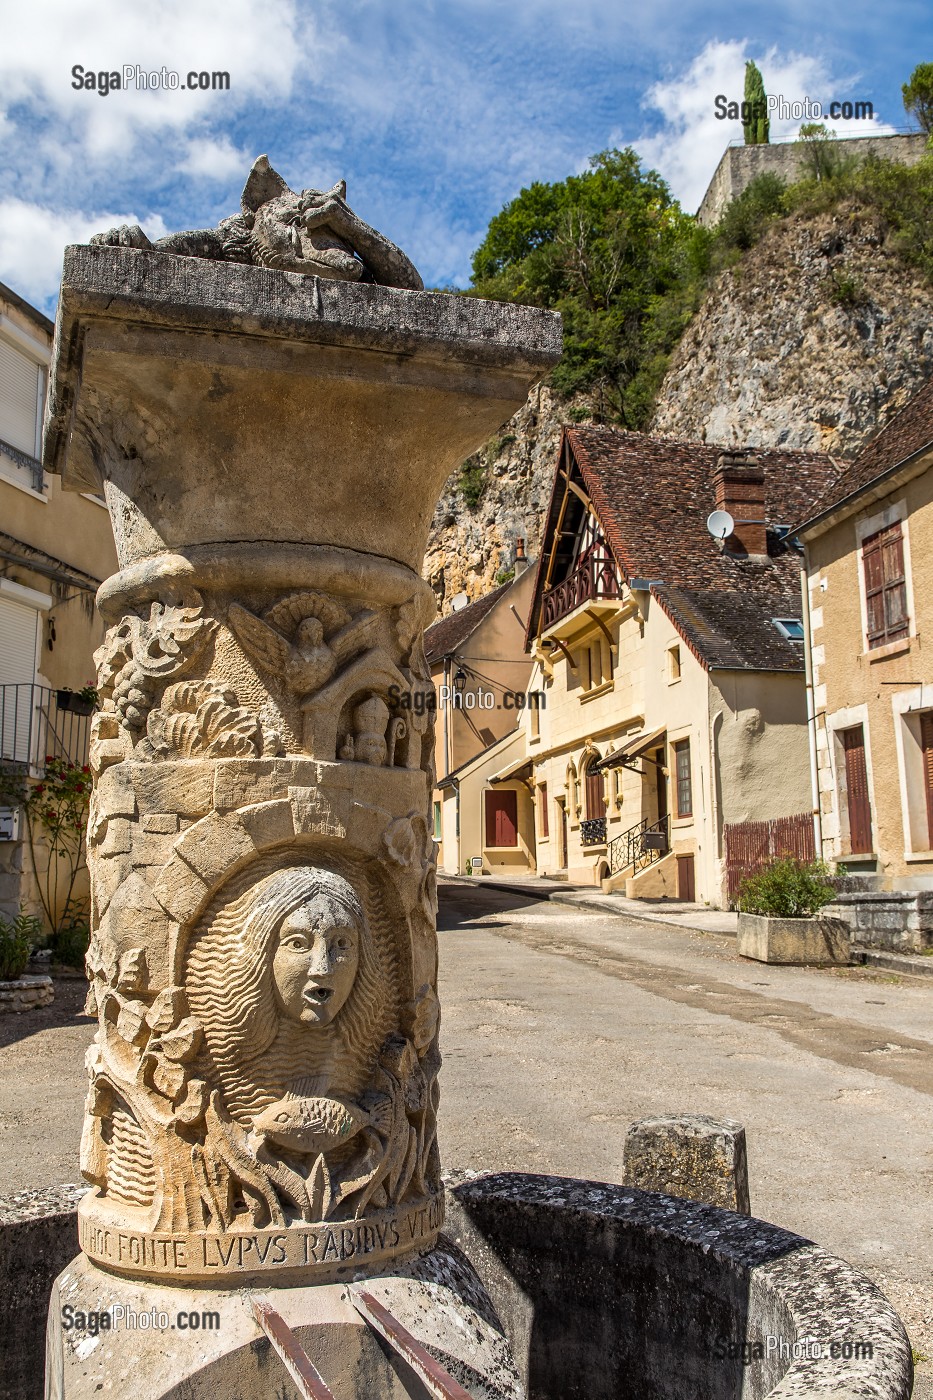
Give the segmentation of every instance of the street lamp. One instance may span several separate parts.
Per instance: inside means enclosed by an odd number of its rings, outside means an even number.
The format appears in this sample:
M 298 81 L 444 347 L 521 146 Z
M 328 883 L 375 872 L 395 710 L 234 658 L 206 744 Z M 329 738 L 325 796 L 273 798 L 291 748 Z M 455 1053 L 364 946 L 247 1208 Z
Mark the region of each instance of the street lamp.
M 461 665 L 458 669 L 453 679 L 453 686 L 455 691 L 458 695 L 462 695 L 467 682 L 467 675 Z

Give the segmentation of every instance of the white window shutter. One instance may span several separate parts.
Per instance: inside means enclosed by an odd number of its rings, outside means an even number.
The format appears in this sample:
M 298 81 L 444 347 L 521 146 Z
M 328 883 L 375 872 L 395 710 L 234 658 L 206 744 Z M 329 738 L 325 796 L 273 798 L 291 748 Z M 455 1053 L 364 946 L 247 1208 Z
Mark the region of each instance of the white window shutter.
M 36 608 L 0 596 L 0 711 L 0 735 L 3 759 L 30 762 L 30 724 L 32 707 L 35 697 L 31 687 L 36 681 L 36 656 L 38 629 L 38 614 Z
M 0 440 L 35 458 L 37 449 L 37 424 L 39 409 L 40 366 L 0 336 Z

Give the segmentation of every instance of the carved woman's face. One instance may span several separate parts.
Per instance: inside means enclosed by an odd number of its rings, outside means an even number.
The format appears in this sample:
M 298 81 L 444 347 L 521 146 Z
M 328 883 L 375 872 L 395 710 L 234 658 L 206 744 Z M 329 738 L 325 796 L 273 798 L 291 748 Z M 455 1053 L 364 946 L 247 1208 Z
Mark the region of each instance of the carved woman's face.
M 324 1026 L 330 1024 L 343 1006 L 352 989 L 358 968 L 360 931 L 345 908 L 322 892 L 314 896 L 284 919 L 278 933 L 278 944 L 273 960 L 273 976 L 279 1005 L 288 1018 L 306 1025 Z

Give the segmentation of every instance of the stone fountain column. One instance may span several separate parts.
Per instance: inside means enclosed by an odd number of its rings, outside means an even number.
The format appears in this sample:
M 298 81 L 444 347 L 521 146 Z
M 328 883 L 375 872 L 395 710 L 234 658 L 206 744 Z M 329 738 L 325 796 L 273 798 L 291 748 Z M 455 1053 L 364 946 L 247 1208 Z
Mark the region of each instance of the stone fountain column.
M 422 637 L 434 600 L 419 572 L 434 506 L 449 472 L 509 418 L 559 352 L 559 318 L 533 309 L 119 247 L 74 247 L 66 252 L 46 434 L 46 464 L 71 489 L 105 495 L 121 564 L 97 599 L 109 629 L 97 658 L 102 706 L 95 719 L 91 761 L 95 779 L 88 838 L 92 891 L 91 1006 L 97 1015 L 81 1159 L 90 1190 L 78 1209 L 81 1251 L 65 1282 L 85 1300 L 126 1284 L 144 1301 L 147 1289 L 308 1288 L 387 1270 L 433 1246 L 444 1217 L 436 1137 L 438 1037 L 435 851 L 429 817 L 434 741 Z M 66 1345 L 57 1393 L 92 1394 Z

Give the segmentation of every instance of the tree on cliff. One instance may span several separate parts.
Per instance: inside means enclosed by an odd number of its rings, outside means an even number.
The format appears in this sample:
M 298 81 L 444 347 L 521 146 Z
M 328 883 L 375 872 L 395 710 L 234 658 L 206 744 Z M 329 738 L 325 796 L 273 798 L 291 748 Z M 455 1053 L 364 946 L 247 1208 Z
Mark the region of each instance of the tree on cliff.
M 921 63 L 914 70 L 909 81 L 902 86 L 903 104 L 908 115 L 915 117 L 924 132 L 933 135 L 933 63 Z
M 769 140 L 770 121 L 767 112 L 767 101 L 762 74 L 755 63 L 749 59 L 746 63 L 743 108 L 743 126 L 745 145 L 768 144 Z
M 493 299 L 523 302 L 560 310 L 564 319 L 564 357 L 551 376 L 558 393 L 591 392 L 601 416 L 638 428 L 647 420 L 669 354 L 695 306 L 694 292 L 707 247 L 706 235 L 681 211 L 662 178 L 654 171 L 643 171 L 634 150 L 608 150 L 592 158 L 589 171 L 554 184 L 536 183 L 525 189 L 491 220 L 485 239 L 473 257 L 472 293 Z

